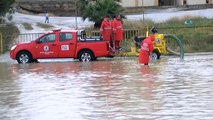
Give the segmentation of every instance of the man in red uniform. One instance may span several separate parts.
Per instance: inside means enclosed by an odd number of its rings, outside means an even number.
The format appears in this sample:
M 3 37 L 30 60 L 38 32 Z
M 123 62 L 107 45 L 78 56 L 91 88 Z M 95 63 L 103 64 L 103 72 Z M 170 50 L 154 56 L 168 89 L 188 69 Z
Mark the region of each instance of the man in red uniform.
M 111 36 L 112 32 L 112 22 L 110 21 L 110 17 L 108 16 L 106 16 L 102 22 L 100 30 L 100 34 L 103 36 L 103 40 L 106 41 L 110 41 Z
M 113 33 L 115 45 L 115 49 L 118 49 L 116 50 L 120 49 L 120 41 L 123 40 L 123 29 L 121 20 L 121 16 L 119 14 L 115 19 L 114 17 L 113 24 Z
M 154 35 L 150 35 L 150 37 L 149 35 L 147 39 L 146 37 L 146 39 L 142 41 L 141 46 L 139 57 L 139 63 L 146 65 L 148 65 L 149 61 L 149 57 L 152 52 L 154 48 L 154 46 L 153 42 L 155 39 Z

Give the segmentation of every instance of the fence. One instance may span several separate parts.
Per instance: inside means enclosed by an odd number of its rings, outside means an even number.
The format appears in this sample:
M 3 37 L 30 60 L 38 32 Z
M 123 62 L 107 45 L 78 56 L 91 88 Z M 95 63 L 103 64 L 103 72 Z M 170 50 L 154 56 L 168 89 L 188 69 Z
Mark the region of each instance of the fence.
M 39 37 L 39 36 L 43 34 L 44 33 L 24 33 L 26 34 L 21 34 L 17 37 L 19 38 L 16 38 L 14 42 L 17 43 L 28 42 L 34 40 Z
M 16 38 L 14 42 L 17 43 L 28 42 L 34 40 L 38 37 L 44 33 L 27 33 L 25 34 L 21 34 L 17 37 L 19 38 Z M 133 38 L 138 35 L 143 35 L 143 31 L 142 30 L 134 29 L 129 30 L 131 29 L 127 30 L 124 30 L 124 40 L 126 40 L 126 41 L 132 38 Z M 100 36 L 100 34 L 98 30 L 93 30 L 95 31 L 86 31 L 86 35 L 89 36 Z
M 121 41 L 121 46 L 128 50 L 130 50 L 130 47 L 134 45 L 135 44 L 134 42 L 134 38 L 137 36 L 145 36 L 146 30 L 146 28 L 142 30 L 136 29 L 125 29 L 123 33 L 124 38 L 125 39 Z M 95 31 L 86 31 L 86 34 L 89 36 L 100 36 L 100 34 L 98 30 L 93 30 Z
M 124 40 L 128 40 L 133 37 L 137 35 L 144 35 L 144 31 L 143 30 L 135 29 L 125 29 L 123 34 L 124 36 Z M 100 34 L 98 30 L 93 30 L 95 31 L 86 31 L 86 34 L 89 36 L 100 36 Z

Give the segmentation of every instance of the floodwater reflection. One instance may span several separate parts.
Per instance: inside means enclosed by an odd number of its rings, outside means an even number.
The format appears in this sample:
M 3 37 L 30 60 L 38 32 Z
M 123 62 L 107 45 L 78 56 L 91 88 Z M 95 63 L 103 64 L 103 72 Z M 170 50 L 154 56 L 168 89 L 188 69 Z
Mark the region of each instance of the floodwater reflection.
M 211 98 L 213 94 L 213 84 L 212 80 L 213 70 L 213 55 L 205 56 L 189 56 L 185 58 L 185 61 L 181 61 L 177 58 L 164 58 L 159 61 L 154 61 L 148 66 L 139 65 L 136 58 L 125 59 L 103 60 L 83 63 L 74 61 L 70 62 L 43 62 L 36 64 L 30 64 L 22 65 L 4 62 L 0 63 L 0 120 L 86 120 L 169 120 L 180 119 L 195 120 L 200 119 L 213 120 L 213 102 Z

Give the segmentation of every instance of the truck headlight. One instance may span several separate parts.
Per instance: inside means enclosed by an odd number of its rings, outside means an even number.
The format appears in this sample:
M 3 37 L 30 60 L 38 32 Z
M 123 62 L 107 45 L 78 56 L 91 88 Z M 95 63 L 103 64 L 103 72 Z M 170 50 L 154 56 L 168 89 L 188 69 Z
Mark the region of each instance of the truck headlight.
M 15 49 L 17 46 L 18 45 L 15 45 L 11 47 L 11 51 Z

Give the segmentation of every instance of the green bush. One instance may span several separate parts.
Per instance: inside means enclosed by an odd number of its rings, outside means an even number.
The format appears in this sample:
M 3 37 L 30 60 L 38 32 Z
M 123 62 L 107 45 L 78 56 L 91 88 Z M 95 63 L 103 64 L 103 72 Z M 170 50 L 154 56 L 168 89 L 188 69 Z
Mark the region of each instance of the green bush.
M 20 33 L 18 29 L 15 25 L 11 24 L 8 24 L 0 26 L 0 32 L 2 33 L 3 39 L 3 52 L 5 52 L 9 50 L 11 45 L 16 37 L 18 37 L 18 36 Z

